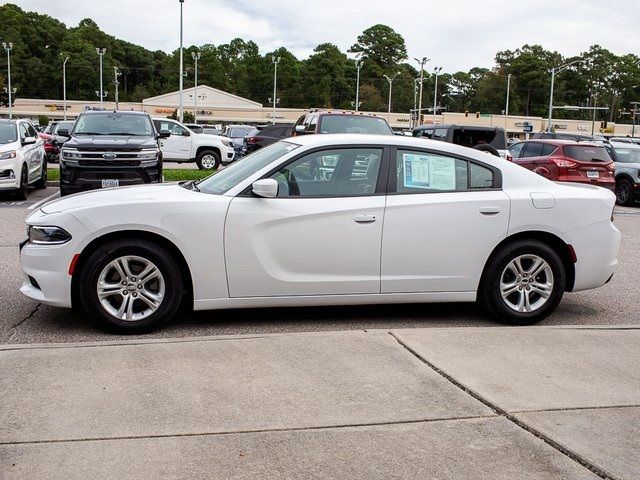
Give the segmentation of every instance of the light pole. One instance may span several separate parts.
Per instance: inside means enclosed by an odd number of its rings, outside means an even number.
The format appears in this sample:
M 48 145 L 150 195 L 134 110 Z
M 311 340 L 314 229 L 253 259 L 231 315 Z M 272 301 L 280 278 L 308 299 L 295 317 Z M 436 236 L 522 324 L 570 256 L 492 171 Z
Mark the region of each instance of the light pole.
M 412 127 L 415 127 L 417 123 L 416 124 L 417 116 L 417 105 L 418 85 L 419 80 L 420 82 L 420 77 L 414 79 L 414 106 L 413 110 Z
M 507 90 L 506 95 L 505 116 L 505 133 L 507 130 L 507 124 L 509 112 L 509 104 L 510 88 L 510 84 L 512 76 L 512 74 L 508 74 L 507 77 Z
M 195 63 L 195 69 L 194 76 L 195 74 L 194 87 L 194 123 L 198 124 L 197 123 L 197 99 L 198 65 L 198 61 L 201 56 L 201 52 L 192 52 L 192 57 Z
M 420 60 L 414 57 L 414 60 L 416 60 L 420 66 L 420 78 L 419 76 L 420 82 L 419 94 L 418 113 L 418 119 L 420 125 L 421 123 L 421 116 L 422 104 L 423 84 L 424 64 L 431 59 L 424 57 Z
M 119 83 L 118 79 L 119 77 L 122 73 L 118 71 L 118 67 L 114 65 L 114 77 L 115 97 L 115 109 L 118 110 L 119 98 L 119 92 L 118 87 L 119 89 Z
M 105 95 L 103 93 L 103 57 L 106 52 L 106 48 L 96 48 L 96 51 L 99 56 L 99 91 L 100 103 L 100 107 L 103 108 L 103 100 Z
M 180 41 L 179 50 L 179 66 L 180 70 L 179 75 L 179 120 L 182 124 L 183 120 L 183 6 L 184 0 L 178 0 L 180 4 L 180 34 L 179 43 Z
M 598 93 L 596 89 L 593 94 L 594 101 L 593 102 L 592 126 L 591 134 L 592 136 L 594 135 L 595 127 L 595 122 L 596 112 Z
M 433 125 L 435 126 L 436 122 L 437 104 L 437 94 L 438 80 L 438 76 L 441 71 L 443 67 L 436 67 L 434 68 L 435 78 L 434 100 L 433 107 Z
M 274 65 L 274 76 L 273 99 L 273 116 L 272 121 L 274 125 L 276 122 L 276 115 L 277 93 L 277 67 L 280 61 L 281 61 L 281 57 L 274 57 L 273 56 L 272 61 Z
M 66 92 L 66 64 L 69 59 L 69 55 L 64 58 L 63 65 L 63 117 L 66 122 L 67 119 L 67 113 Z
M 357 78 L 356 91 L 355 110 L 358 111 L 359 109 L 360 102 L 359 101 L 359 90 L 360 68 L 361 70 L 363 64 L 363 60 L 356 58 L 355 60 L 355 64 L 357 71 Z
M 402 72 L 398 71 L 391 77 L 390 77 L 386 75 L 382 75 L 385 77 L 389 84 L 389 89 L 388 108 L 388 123 L 390 120 L 391 107 L 392 91 L 392 84 L 394 80 L 394 79 Z
M 551 79 L 550 96 L 549 105 L 548 120 L 547 131 L 551 131 L 551 127 L 553 106 L 553 98 L 554 90 L 555 74 L 560 72 L 573 65 L 577 63 L 581 63 L 587 61 L 584 59 L 578 59 L 560 66 L 551 68 L 551 72 L 552 76 Z
M 10 57 L 10 52 L 13 47 L 12 43 L 1 42 L 3 47 L 7 53 L 8 86 L 7 91 L 8 95 L 9 117 L 11 120 L 12 116 L 12 94 L 13 92 L 11 86 L 11 80 Z

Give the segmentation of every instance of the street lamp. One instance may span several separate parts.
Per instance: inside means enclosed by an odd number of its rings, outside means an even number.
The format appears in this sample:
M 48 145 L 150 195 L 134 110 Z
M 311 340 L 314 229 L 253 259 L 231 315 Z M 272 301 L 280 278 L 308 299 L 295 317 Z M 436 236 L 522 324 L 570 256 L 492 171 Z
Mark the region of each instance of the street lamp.
M 180 68 L 179 77 L 179 120 L 182 124 L 183 120 L 183 76 L 184 78 L 183 69 L 183 6 L 184 0 L 178 0 L 180 4 L 180 16 L 179 53 L 179 70 Z
M 554 86 L 555 76 L 556 72 L 559 73 L 564 70 L 573 65 L 578 63 L 582 63 L 586 61 L 586 59 L 578 59 L 560 66 L 558 67 L 553 67 L 551 70 L 552 78 L 551 76 L 550 98 L 549 105 L 548 120 L 547 131 L 551 131 L 551 127 L 553 106 L 553 102 Z
M 106 52 L 106 48 L 96 48 L 96 51 L 99 56 L 99 83 L 100 81 L 99 87 L 100 107 L 103 108 L 103 100 L 106 95 L 107 94 L 103 94 L 103 57 Z
M 507 121 L 509 113 L 509 104 L 510 88 L 510 84 L 512 76 L 512 74 L 508 74 L 507 77 L 507 90 L 506 95 L 505 116 L 505 133 L 507 129 Z
M 66 64 L 69 59 L 69 55 L 64 58 L 63 65 L 63 117 L 66 122 L 67 119 L 67 113 L 66 92 Z
M 7 53 L 8 86 L 7 91 L 8 95 L 9 117 L 11 120 L 12 116 L 12 93 L 15 93 L 15 90 L 12 91 L 11 84 L 11 80 L 10 57 L 10 52 L 13 47 L 12 43 L 1 42 L 3 47 Z
M 436 67 L 434 68 L 435 78 L 434 100 L 433 107 L 433 125 L 435 126 L 436 122 L 437 104 L 437 92 L 438 80 L 438 76 L 441 71 L 443 67 Z
M 386 76 L 388 75 L 382 75 L 385 77 L 389 84 L 389 89 L 388 108 L 388 123 L 390 120 L 391 107 L 392 91 L 392 84 L 394 80 L 394 79 L 402 72 L 398 71 L 392 77 Z
M 362 67 L 364 61 L 356 57 L 355 61 L 355 65 L 357 70 L 357 78 L 356 91 L 355 110 L 358 111 L 359 109 L 360 102 L 359 101 L 359 88 L 360 74 L 360 70 Z
M 637 114 L 638 104 L 639 106 L 640 102 L 630 102 L 630 104 L 634 106 L 634 107 L 632 111 L 633 115 L 632 116 L 633 123 L 632 124 L 632 129 L 631 138 L 635 137 L 636 116 Z M 640 85 L 636 85 L 631 87 L 633 89 L 640 87 Z
M 272 121 L 274 125 L 276 122 L 276 115 L 277 93 L 277 67 L 280 61 L 281 61 L 281 57 L 274 57 L 273 56 L 272 61 L 274 65 L 274 78 L 273 101 L 273 116 Z
M 198 124 L 197 123 L 197 102 L 198 68 L 198 61 L 201 56 L 201 52 L 191 52 L 193 58 L 195 62 L 195 71 L 194 76 L 195 74 L 194 87 L 194 123 Z
M 419 93 L 418 116 L 419 123 L 422 124 L 421 120 L 422 100 L 423 86 L 423 82 L 424 64 L 431 60 L 425 56 L 421 60 L 414 57 L 414 60 L 416 60 L 420 66 L 420 75 L 419 79 L 420 83 Z
M 115 98 L 115 107 L 116 111 L 118 109 L 119 101 L 119 83 L 118 79 L 121 75 L 122 73 L 118 71 L 118 67 L 114 66 L 114 76 Z
M 414 104 L 412 122 L 411 126 L 414 127 L 416 126 L 416 122 L 413 120 L 417 120 L 417 104 L 418 88 L 419 90 L 418 83 L 420 82 L 420 78 L 418 77 L 414 79 Z

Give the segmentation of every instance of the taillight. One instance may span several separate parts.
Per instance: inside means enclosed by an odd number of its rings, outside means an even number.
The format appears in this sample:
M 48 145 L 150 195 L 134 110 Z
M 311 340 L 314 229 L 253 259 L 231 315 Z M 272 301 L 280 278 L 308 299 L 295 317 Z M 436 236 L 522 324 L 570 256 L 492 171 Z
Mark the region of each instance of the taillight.
M 577 166 L 579 164 L 576 162 L 560 158 L 551 158 L 551 159 L 558 167 L 563 168 L 573 168 Z
M 513 157 L 511 155 L 507 154 L 505 157 L 506 160 L 510 162 L 513 162 Z
M 609 170 L 613 172 L 614 170 L 615 172 L 615 163 L 613 162 L 610 163 L 605 166 L 609 169 L 607 170 Z

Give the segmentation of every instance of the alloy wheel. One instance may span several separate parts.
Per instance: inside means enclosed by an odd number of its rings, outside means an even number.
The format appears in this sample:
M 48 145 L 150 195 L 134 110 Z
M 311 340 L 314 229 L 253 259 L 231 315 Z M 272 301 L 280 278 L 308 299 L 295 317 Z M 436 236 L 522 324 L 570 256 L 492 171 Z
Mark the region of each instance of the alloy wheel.
M 554 289 L 554 277 L 550 265 L 540 256 L 532 254 L 525 254 L 515 258 L 507 264 L 500 277 L 500 293 L 505 304 L 511 309 L 517 312 L 527 313 L 536 311 L 546 304 Z

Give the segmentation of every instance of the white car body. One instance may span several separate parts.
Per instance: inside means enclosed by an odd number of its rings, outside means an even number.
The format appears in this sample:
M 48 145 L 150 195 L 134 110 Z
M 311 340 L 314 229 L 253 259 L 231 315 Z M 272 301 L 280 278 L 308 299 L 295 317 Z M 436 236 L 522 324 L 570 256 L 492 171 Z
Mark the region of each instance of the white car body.
M 169 137 L 161 139 L 160 143 L 164 161 L 177 162 L 195 162 L 199 153 L 203 149 L 215 151 L 219 156 L 222 164 L 228 164 L 234 160 L 235 152 L 232 141 L 228 138 L 217 135 L 204 134 L 197 134 L 181 123 L 175 120 L 164 118 L 152 118 L 157 130 L 168 130 L 172 133 Z M 190 135 L 182 135 L 185 130 Z
M 285 142 L 301 145 L 219 195 L 201 193 L 170 184 L 104 190 L 75 195 L 49 203 L 27 217 L 28 225 L 57 226 L 71 234 L 71 240 L 61 245 L 25 244 L 20 253 L 25 278 L 20 291 L 39 302 L 62 307 L 72 306 L 72 276 L 68 273 L 74 258 L 100 237 L 117 232 L 147 232 L 170 241 L 182 253 L 192 280 L 194 310 L 245 307 L 366 304 L 378 303 L 476 301 L 481 275 L 493 250 L 506 239 L 520 235 L 550 235 L 562 241 L 575 251 L 575 280 L 570 290 L 577 291 L 600 287 L 610 279 L 616 267 L 620 233 L 610 219 L 616 198 L 611 192 L 598 187 L 555 183 L 519 166 L 484 153 L 442 142 L 394 136 L 335 135 L 306 135 Z M 428 149 L 444 155 L 454 155 L 492 166 L 502 174 L 502 187 L 484 190 L 417 194 L 376 194 L 333 198 L 289 197 L 264 198 L 240 194 L 287 159 L 314 149 L 343 145 Z
M 16 124 L 17 130 L 16 141 L 8 143 L 0 143 L 0 191 L 11 190 L 17 190 L 20 186 L 20 177 L 23 168 L 27 170 L 27 183 L 30 185 L 37 181 L 42 177 L 43 169 L 46 165 L 44 146 L 44 142 L 38 135 L 30 121 L 26 120 L 9 121 Z

